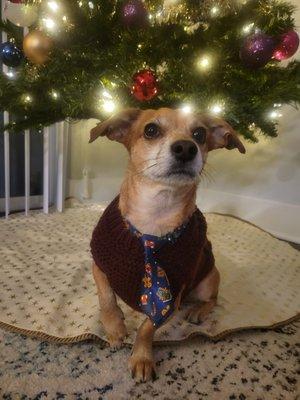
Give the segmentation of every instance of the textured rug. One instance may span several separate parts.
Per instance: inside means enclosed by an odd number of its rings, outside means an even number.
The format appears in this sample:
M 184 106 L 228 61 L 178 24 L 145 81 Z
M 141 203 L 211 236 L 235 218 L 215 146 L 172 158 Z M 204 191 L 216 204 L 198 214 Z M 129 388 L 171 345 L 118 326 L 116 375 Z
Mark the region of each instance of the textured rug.
M 158 379 L 153 382 L 137 385 L 131 378 L 126 366 L 131 350 L 125 347 L 117 352 L 112 352 L 102 343 L 88 341 L 66 345 L 47 342 L 0 330 L 0 398 L 7 400 L 133 400 L 153 400 L 294 400 L 299 399 L 299 386 L 297 386 L 299 363 L 300 338 L 295 323 L 269 331 L 253 330 L 231 334 L 216 343 L 205 337 L 194 338 L 184 342 L 155 346 L 155 357 L 157 364 Z
M 16 214 L 0 222 L 0 325 L 15 331 L 61 342 L 73 342 L 91 338 L 105 339 L 104 331 L 99 321 L 99 309 L 95 286 L 92 279 L 89 245 L 92 230 L 98 220 L 103 209 L 97 205 L 82 206 L 78 205 L 63 212 L 46 215 L 38 211 L 31 213 L 30 217 Z M 207 218 L 210 238 L 212 242 L 217 266 L 221 273 L 221 285 L 218 305 L 207 321 L 199 325 L 189 323 L 182 318 L 187 306 L 183 306 L 181 311 L 157 332 L 155 338 L 156 342 L 179 341 L 193 335 L 200 334 L 217 339 L 232 331 L 254 327 L 272 327 L 294 319 L 299 311 L 300 299 L 298 295 L 300 266 L 300 253 L 289 245 L 276 239 L 255 227 L 242 221 L 228 216 L 209 214 Z M 143 319 L 143 315 L 132 311 L 122 303 L 129 334 L 128 343 L 132 343 L 137 328 Z

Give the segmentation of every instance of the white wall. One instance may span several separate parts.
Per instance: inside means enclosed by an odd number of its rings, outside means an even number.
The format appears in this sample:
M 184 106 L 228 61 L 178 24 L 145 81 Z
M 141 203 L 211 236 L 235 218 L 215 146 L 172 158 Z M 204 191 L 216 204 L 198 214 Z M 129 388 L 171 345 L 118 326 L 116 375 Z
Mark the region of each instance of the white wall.
M 262 138 L 258 144 L 252 144 L 246 143 L 247 155 L 242 155 L 236 151 L 219 150 L 212 153 L 209 158 L 207 170 L 213 179 L 201 183 L 198 196 L 198 204 L 202 210 L 226 213 L 240 217 L 253 223 L 281 238 L 300 243 L 300 113 L 290 107 L 283 110 L 284 115 L 280 122 L 280 137 L 273 139 Z M 90 170 L 92 198 L 97 201 L 110 201 L 118 192 L 126 164 L 127 156 L 126 152 L 120 144 L 111 142 L 104 138 L 99 139 L 92 144 L 88 144 L 89 132 L 90 128 L 94 126 L 96 121 L 91 120 L 74 124 L 71 136 L 70 180 L 69 195 L 81 198 L 82 192 L 82 171 L 85 166 Z M 300 6 L 300 0 L 293 2 Z M 298 9 L 298 21 L 300 21 L 300 14 Z

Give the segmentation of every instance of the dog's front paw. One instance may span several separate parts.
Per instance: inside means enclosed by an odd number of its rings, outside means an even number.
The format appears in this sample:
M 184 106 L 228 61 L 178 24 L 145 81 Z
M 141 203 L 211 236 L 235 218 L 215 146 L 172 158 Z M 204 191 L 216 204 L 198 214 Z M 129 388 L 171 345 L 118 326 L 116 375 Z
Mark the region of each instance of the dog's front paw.
M 112 319 L 107 323 L 105 325 L 106 334 L 109 342 L 110 347 L 114 350 L 120 349 L 122 347 L 124 340 L 128 333 L 124 322 L 125 321 L 120 318 L 115 318 L 117 319 Z
M 208 316 L 210 311 L 209 312 L 205 306 L 198 305 L 193 307 L 192 307 L 188 310 L 186 315 L 185 317 L 187 321 L 193 323 L 198 324 L 205 321 L 205 320 Z
M 129 362 L 129 366 L 131 371 L 132 378 L 133 378 L 138 382 L 144 382 L 148 381 L 152 379 L 153 381 L 156 377 L 155 366 L 154 360 L 151 358 L 140 358 L 136 357 L 133 355 L 130 360 Z
M 110 346 L 113 350 L 116 350 L 121 348 L 123 344 L 124 340 L 127 335 L 127 330 L 125 324 L 123 322 L 118 325 L 117 329 L 112 332 L 107 334 Z

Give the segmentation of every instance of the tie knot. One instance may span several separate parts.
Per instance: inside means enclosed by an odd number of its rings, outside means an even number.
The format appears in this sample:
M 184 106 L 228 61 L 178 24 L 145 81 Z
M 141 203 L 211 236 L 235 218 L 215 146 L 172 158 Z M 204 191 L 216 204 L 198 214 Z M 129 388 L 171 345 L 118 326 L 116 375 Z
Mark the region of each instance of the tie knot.
M 146 237 L 142 237 L 143 243 L 145 248 L 151 249 L 155 249 L 153 248 L 157 247 L 157 243 L 153 240 L 150 240 Z

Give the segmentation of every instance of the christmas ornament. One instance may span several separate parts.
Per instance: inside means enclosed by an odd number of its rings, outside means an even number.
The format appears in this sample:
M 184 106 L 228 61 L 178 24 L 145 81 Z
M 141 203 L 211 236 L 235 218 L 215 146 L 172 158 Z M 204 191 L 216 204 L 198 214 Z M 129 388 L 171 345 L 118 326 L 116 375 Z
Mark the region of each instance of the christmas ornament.
M 18 67 L 20 64 L 23 58 L 23 54 L 22 52 L 14 43 L 10 42 L 6 42 L 0 45 L 0 58 L 2 62 L 6 65 L 10 67 Z
M 134 83 L 132 87 L 131 93 L 140 101 L 145 101 L 150 100 L 156 96 L 158 92 L 157 81 L 155 74 L 149 69 L 145 69 L 137 72 L 133 77 L 133 81 Z
M 24 27 L 28 27 L 37 21 L 38 15 L 38 6 L 34 4 L 25 4 L 23 0 L 10 0 L 12 1 L 7 0 L 4 7 L 4 19 L 8 19 L 11 22 L 18 26 Z
M 123 24 L 127 27 L 130 28 L 141 28 L 145 27 L 148 23 L 148 13 L 146 8 L 144 4 L 141 0 L 130 0 L 124 4 L 121 12 Z
M 276 44 L 276 40 L 273 38 L 263 33 L 256 33 L 246 38 L 240 51 L 240 57 L 243 62 L 247 67 L 255 69 L 265 66 L 272 58 Z
M 295 54 L 298 49 L 299 45 L 299 38 L 298 33 L 292 30 L 282 35 L 281 35 L 279 39 L 279 44 L 276 46 L 274 54 L 274 58 L 279 61 L 287 59 L 291 57 Z
M 34 64 L 41 65 L 48 61 L 53 44 L 52 39 L 43 32 L 41 31 L 35 30 L 30 32 L 24 37 L 23 44 L 23 50 L 25 55 L 28 59 L 30 61 Z

